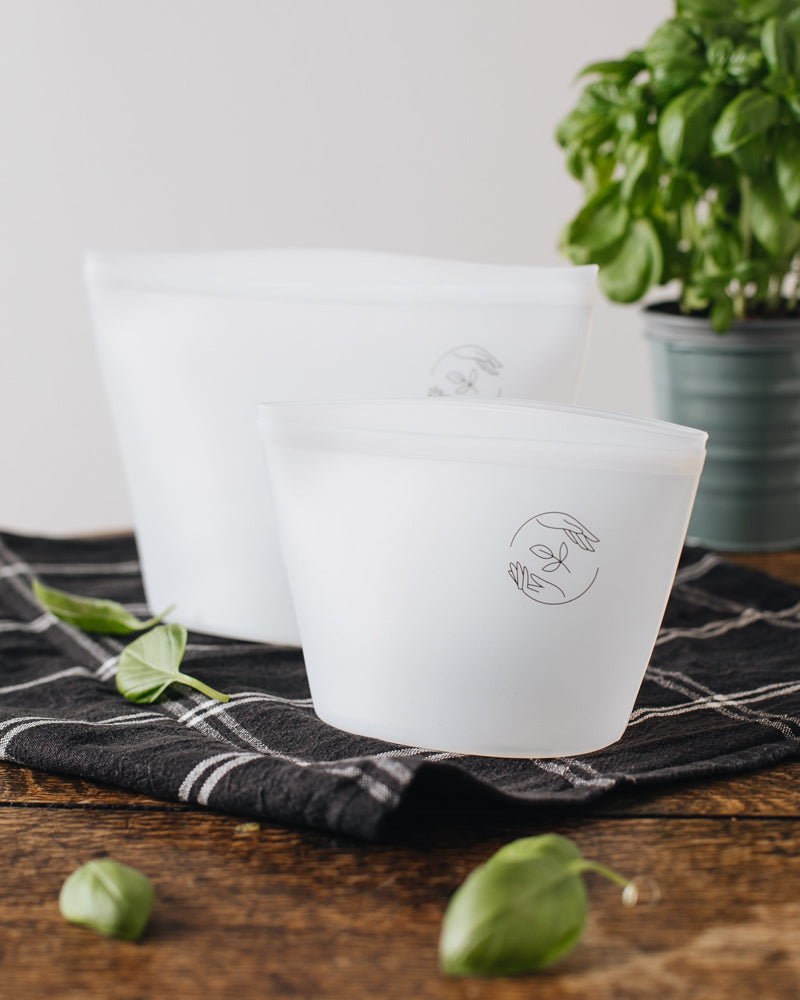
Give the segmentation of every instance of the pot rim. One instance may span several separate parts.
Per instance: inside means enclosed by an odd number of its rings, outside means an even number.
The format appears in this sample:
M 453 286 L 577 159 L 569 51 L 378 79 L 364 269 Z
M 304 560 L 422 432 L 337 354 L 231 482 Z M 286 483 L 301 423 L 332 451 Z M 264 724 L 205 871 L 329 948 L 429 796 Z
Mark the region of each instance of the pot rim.
M 646 339 L 677 344 L 696 345 L 707 350 L 730 351 L 756 351 L 766 348 L 796 349 L 800 345 L 800 317 L 785 317 L 763 318 L 735 321 L 727 332 L 720 334 L 713 331 L 707 318 L 662 311 L 664 306 L 675 304 L 675 299 L 647 304 L 641 309 L 645 322 L 644 334 Z

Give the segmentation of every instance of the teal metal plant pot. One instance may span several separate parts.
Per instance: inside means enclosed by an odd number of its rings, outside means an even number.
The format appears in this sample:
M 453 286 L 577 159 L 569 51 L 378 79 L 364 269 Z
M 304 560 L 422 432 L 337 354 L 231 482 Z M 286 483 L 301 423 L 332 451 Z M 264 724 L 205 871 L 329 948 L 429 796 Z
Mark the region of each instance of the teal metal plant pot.
M 721 550 L 762 551 L 800 547 L 800 320 L 780 319 L 737 322 L 726 335 L 715 334 L 706 320 L 686 317 L 651 306 L 643 310 L 646 336 L 650 342 L 658 415 L 666 420 L 705 430 L 709 435 L 707 456 L 688 532 L 688 540 Z

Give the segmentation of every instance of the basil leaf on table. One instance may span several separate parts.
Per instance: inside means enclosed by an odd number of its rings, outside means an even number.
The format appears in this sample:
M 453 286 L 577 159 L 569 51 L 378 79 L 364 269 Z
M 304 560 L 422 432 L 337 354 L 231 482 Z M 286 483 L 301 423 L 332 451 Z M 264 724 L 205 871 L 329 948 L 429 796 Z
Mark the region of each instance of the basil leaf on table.
M 116 684 L 118 691 L 131 701 L 142 704 L 152 703 L 158 698 L 174 683 L 186 685 L 222 703 L 229 702 L 229 696 L 219 692 L 195 678 L 181 672 L 180 667 L 187 641 L 187 629 L 180 624 L 159 625 L 130 643 L 121 654 L 116 676 Z
M 92 860 L 81 866 L 65 880 L 59 896 L 59 910 L 65 920 L 91 929 L 105 935 L 133 941 L 141 937 L 151 914 L 154 897 L 153 887 L 149 879 L 137 870 L 106 857 Z
M 148 629 L 160 622 L 175 606 L 170 607 L 161 614 L 145 621 L 141 620 L 129 612 L 120 604 L 114 601 L 70 594 L 64 591 L 45 586 L 35 579 L 32 585 L 33 591 L 43 608 L 62 621 L 86 631 L 107 634 L 127 634 Z
M 552 834 L 517 840 L 500 849 L 493 857 L 473 871 L 453 895 L 444 916 L 439 946 L 440 967 L 444 973 L 459 976 L 504 976 L 530 972 L 543 967 L 566 955 L 579 941 L 585 924 L 588 906 L 582 874 L 593 871 L 622 886 L 629 886 L 628 880 L 607 868 L 584 858 L 575 844 L 565 837 Z

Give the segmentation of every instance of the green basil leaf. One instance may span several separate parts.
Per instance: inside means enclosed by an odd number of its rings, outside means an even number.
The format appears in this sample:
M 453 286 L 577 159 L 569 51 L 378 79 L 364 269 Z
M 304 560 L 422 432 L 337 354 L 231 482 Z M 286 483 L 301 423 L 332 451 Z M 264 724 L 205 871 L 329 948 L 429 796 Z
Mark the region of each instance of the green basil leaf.
M 616 120 L 616 127 L 620 134 L 624 136 L 634 136 L 638 133 L 640 126 L 640 120 L 639 116 L 634 108 L 621 109 Z
M 787 128 L 778 133 L 775 156 L 776 177 L 785 203 L 790 213 L 794 216 L 800 208 L 800 134 L 796 131 L 791 131 Z
M 653 81 L 658 87 L 667 91 L 678 90 L 695 80 L 705 68 L 706 64 L 701 52 L 698 40 L 682 22 L 673 19 L 665 22 L 657 28 L 649 40 L 644 50 L 644 59 L 651 72 Z
M 699 17 L 708 18 L 734 15 L 736 6 L 734 0 L 678 0 L 677 7 L 680 14 L 692 14 Z
M 706 58 L 710 68 L 716 70 L 721 70 L 726 69 L 728 62 L 732 55 L 734 50 L 734 44 L 732 38 L 726 37 L 715 38 L 707 47 L 706 52 Z
M 620 183 L 616 182 L 599 191 L 597 195 L 590 199 L 568 226 L 564 235 L 563 244 L 567 250 L 576 250 L 585 252 L 590 256 L 614 244 L 624 236 L 629 222 L 629 210 L 620 197 Z
M 754 282 L 761 283 L 768 282 L 770 274 L 770 260 L 741 260 L 736 263 L 733 269 L 732 276 L 742 283 Z
M 725 92 L 720 86 L 692 87 L 674 98 L 662 112 L 658 125 L 659 144 L 666 160 L 673 165 L 689 165 L 708 149 L 709 131 L 725 102 Z
M 796 93 L 791 93 L 785 96 L 786 102 L 790 109 L 794 117 L 798 121 L 800 121 L 800 94 Z
M 753 44 L 742 43 L 735 48 L 729 59 L 726 67 L 728 75 L 738 83 L 745 86 L 753 82 L 763 68 L 764 58 L 762 51 Z
M 551 963 L 569 952 L 577 943 L 582 935 L 587 913 L 586 890 L 581 876 L 545 858 L 533 858 L 484 865 L 472 872 L 450 900 L 443 923 L 439 950 L 441 971 L 451 975 L 505 976 L 529 972 Z
M 696 199 L 690 182 L 684 174 L 679 172 L 668 175 L 662 191 L 663 204 L 668 211 L 675 212 L 679 211 L 684 204 Z
M 779 71 L 770 72 L 770 73 L 760 81 L 760 86 L 767 91 L 778 97 L 788 98 L 796 92 L 797 83 L 795 77 L 785 72 Z
M 556 138 L 561 146 L 579 145 L 595 147 L 612 135 L 613 127 L 613 121 L 606 116 L 576 108 L 564 117 L 558 124 L 556 130 Z
M 776 72 L 784 73 L 791 77 L 796 74 L 798 53 L 794 35 L 790 27 L 783 18 L 772 17 L 766 21 L 762 29 L 760 40 L 762 50 L 771 69 Z
M 768 167 L 768 144 L 766 134 L 760 134 L 736 149 L 730 154 L 730 158 L 738 170 L 742 173 L 750 176 L 754 176 L 765 173 Z
M 636 219 L 613 257 L 608 261 L 600 264 L 598 283 L 607 297 L 613 301 L 622 302 L 633 302 L 642 298 L 649 288 L 659 283 L 663 272 L 664 258 L 660 240 L 652 223 L 645 219 Z
M 555 130 L 555 136 L 558 143 L 563 147 L 567 147 L 571 145 L 579 145 L 581 134 L 588 116 L 577 109 L 573 109 L 559 121 Z
M 584 176 L 586 167 L 586 155 L 584 149 L 578 144 L 566 146 L 565 163 L 570 174 L 578 180 L 582 180 Z
M 734 307 L 733 302 L 729 296 L 723 293 L 716 297 L 712 306 L 710 313 L 710 320 L 712 328 L 715 332 L 721 334 L 727 332 L 733 322 L 734 316 Z
M 681 310 L 687 313 L 698 312 L 706 310 L 709 305 L 709 301 L 708 297 L 702 289 L 695 285 L 687 283 L 684 287 L 681 297 Z
M 196 689 L 207 696 L 223 703 L 229 701 L 229 696 L 219 692 L 200 681 L 180 671 L 180 665 L 186 647 L 187 631 L 184 626 L 177 624 L 159 626 L 130 643 L 121 653 L 116 678 L 116 686 L 120 693 L 130 700 L 142 704 L 152 703 L 164 693 L 171 684 L 178 683 Z
M 623 59 L 617 60 L 607 60 L 594 62 L 584 67 L 576 77 L 576 81 L 588 75 L 598 74 L 611 77 L 621 82 L 627 82 L 646 66 L 641 52 L 633 52 Z
M 761 23 L 766 19 L 773 16 L 785 16 L 795 5 L 797 0 L 740 0 L 741 15 L 744 21 L 754 24 Z
M 651 70 L 656 66 L 688 52 L 694 54 L 698 54 L 700 46 L 698 40 L 683 22 L 677 19 L 669 19 L 658 26 L 649 39 L 643 52 L 643 57 L 646 64 Z
M 38 580 L 33 580 L 32 590 L 43 608 L 62 621 L 88 632 L 107 634 L 127 634 L 148 629 L 160 622 L 173 608 L 172 606 L 159 615 L 143 621 L 129 612 L 119 603 L 109 600 L 75 595 L 42 585 Z
M 486 862 L 474 870 L 452 896 L 444 915 L 439 945 L 439 958 L 441 970 L 450 975 L 504 976 L 525 973 L 544 967 L 568 953 L 580 940 L 587 914 L 587 897 L 582 874 L 593 871 L 623 886 L 627 881 L 614 872 L 583 858 L 577 846 L 566 838 L 556 835 L 521 838 L 505 846 Z
M 653 166 L 655 149 L 654 143 L 650 137 L 646 137 L 641 142 L 633 143 L 629 146 L 624 159 L 625 167 L 625 174 L 620 185 L 620 196 L 624 202 L 630 202 L 633 198 L 640 180 L 649 174 Z
M 736 235 L 728 230 L 716 225 L 709 230 L 702 244 L 703 258 L 706 265 L 711 264 L 711 272 L 717 274 L 727 274 L 741 258 L 742 254 L 741 242 Z
M 788 257 L 800 247 L 800 224 L 790 217 L 782 197 L 777 181 L 769 176 L 765 176 L 752 184 L 750 195 L 749 220 L 754 235 L 759 242 L 772 256 L 780 258 Z
M 616 167 L 617 161 L 613 156 L 596 156 L 585 158 L 582 182 L 587 200 L 592 198 L 598 191 L 609 183 Z
M 568 838 L 557 834 L 546 834 L 516 839 L 500 848 L 486 863 L 491 864 L 507 861 L 519 861 L 544 858 L 553 862 L 566 865 L 574 861 L 582 861 L 582 855 L 576 844 Z
M 587 84 L 579 99 L 579 107 L 585 111 L 603 115 L 613 113 L 613 109 L 625 106 L 629 99 L 625 88 L 621 87 L 617 81 L 611 80 L 599 80 Z
M 800 51 L 800 8 L 797 4 L 797 0 L 787 0 L 786 5 L 786 9 L 781 12 L 787 27 L 794 39 L 799 51 Z
M 59 895 L 59 909 L 65 920 L 94 930 L 105 935 L 133 941 L 140 938 L 150 917 L 154 898 L 153 886 L 148 878 L 138 871 L 109 858 L 105 857 L 92 860 L 78 868 L 64 882 Z
M 777 97 L 755 87 L 744 91 L 725 106 L 712 132 L 712 152 L 716 155 L 728 155 L 768 130 L 778 119 L 780 106 Z
M 566 148 L 566 165 L 571 174 L 583 183 L 587 198 L 591 197 L 599 188 L 610 180 L 616 166 L 616 159 L 612 156 L 593 155 L 585 146 L 573 145 Z

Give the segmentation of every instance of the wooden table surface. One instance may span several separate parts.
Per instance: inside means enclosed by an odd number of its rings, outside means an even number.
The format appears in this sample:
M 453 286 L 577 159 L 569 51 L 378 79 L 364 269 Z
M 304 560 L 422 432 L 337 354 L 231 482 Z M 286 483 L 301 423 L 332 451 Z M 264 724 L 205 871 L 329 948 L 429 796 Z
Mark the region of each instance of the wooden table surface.
M 800 998 L 800 770 L 799 761 L 730 779 L 616 794 L 587 809 L 534 815 L 487 807 L 464 810 L 442 803 L 428 805 L 421 817 L 398 824 L 390 842 L 372 845 L 170 804 L 0 763 L 0 844 L 4 856 L 3 931 L 0 935 L 0 998 L 266 998 L 282 997 L 411 1000 L 434 998 L 661 998 L 790 1000 Z M 621 904 L 619 889 L 595 877 L 589 877 L 590 913 L 584 939 L 567 958 L 534 976 L 491 980 L 445 978 L 437 970 L 437 936 L 447 899 L 469 871 L 511 838 L 552 831 L 572 837 L 586 855 L 627 875 L 652 875 L 661 887 L 661 901 L 628 909 Z M 139 943 L 117 942 L 63 922 L 56 901 L 62 881 L 81 862 L 106 853 L 145 872 L 155 884 L 157 900 L 150 926 Z M 736 558 L 800 584 L 800 553 Z

